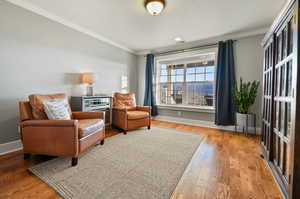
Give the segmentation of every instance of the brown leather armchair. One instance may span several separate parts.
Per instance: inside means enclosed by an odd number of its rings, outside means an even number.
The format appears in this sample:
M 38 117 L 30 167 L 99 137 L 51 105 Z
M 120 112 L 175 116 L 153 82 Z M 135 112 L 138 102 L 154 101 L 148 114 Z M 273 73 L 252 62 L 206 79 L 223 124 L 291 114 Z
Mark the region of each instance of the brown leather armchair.
M 112 122 L 114 126 L 120 129 L 126 134 L 128 130 L 131 130 L 147 126 L 149 130 L 151 126 L 151 107 L 149 106 L 138 106 L 136 105 L 135 94 L 131 93 L 127 94 L 115 93 L 113 99 L 113 120 Z
M 33 95 L 29 96 L 30 101 L 19 101 L 21 138 L 23 144 L 24 158 L 30 157 L 30 154 L 40 154 L 56 156 L 72 157 L 72 166 L 76 166 L 78 161 L 78 156 L 84 151 L 90 147 L 98 143 L 104 144 L 105 134 L 104 112 L 72 112 L 69 107 L 69 112 L 71 116 L 72 120 L 48 120 L 43 108 L 43 101 L 51 99 L 67 98 L 66 94 L 57 94 L 53 95 Z

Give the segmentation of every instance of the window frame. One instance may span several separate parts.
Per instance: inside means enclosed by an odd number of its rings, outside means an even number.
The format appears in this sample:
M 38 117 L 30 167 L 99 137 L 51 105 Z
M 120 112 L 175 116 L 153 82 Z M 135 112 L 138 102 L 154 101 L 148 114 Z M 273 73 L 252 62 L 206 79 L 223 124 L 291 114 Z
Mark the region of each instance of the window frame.
M 197 111 L 201 110 L 208 111 L 206 110 L 215 111 L 215 97 L 213 101 L 213 106 L 209 106 L 193 105 L 187 103 L 188 99 L 187 94 L 187 83 L 209 83 L 213 82 L 208 80 L 200 81 L 187 82 L 186 77 L 187 69 L 187 65 L 191 63 L 195 63 L 202 60 L 196 60 L 197 57 L 209 54 L 215 54 L 215 63 L 214 65 L 215 67 L 213 84 L 214 94 L 215 90 L 216 73 L 218 49 L 217 47 L 208 48 L 195 51 L 179 53 L 168 55 L 159 56 L 155 57 L 154 78 L 154 90 L 156 98 L 157 105 L 161 108 L 166 108 L 177 109 L 175 108 L 183 109 L 181 108 L 188 109 L 196 109 Z M 160 73 L 161 71 L 159 66 L 166 62 L 168 63 L 165 65 L 179 65 L 184 64 L 184 78 L 183 85 L 184 93 L 183 100 L 182 104 L 162 104 L 160 101 L 160 88 L 158 88 L 160 84 Z M 195 60 L 187 61 L 182 59 L 192 59 L 195 58 Z M 167 81 L 168 84 L 172 81 Z M 209 66 L 211 65 L 206 65 Z M 205 67 L 207 66 L 202 66 Z

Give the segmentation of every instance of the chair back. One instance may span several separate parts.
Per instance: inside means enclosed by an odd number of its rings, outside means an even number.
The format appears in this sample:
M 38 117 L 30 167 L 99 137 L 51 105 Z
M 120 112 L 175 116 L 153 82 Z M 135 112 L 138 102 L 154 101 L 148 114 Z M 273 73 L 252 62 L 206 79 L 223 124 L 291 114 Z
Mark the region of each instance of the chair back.
M 29 98 L 29 103 L 28 101 L 24 102 L 19 102 L 20 116 L 20 118 L 22 121 L 32 119 L 43 120 L 47 120 L 48 118 L 44 110 L 44 107 L 43 102 L 46 100 L 62 99 L 66 99 L 68 102 L 68 98 L 66 94 L 53 94 L 51 95 L 30 95 Z M 71 109 L 69 104 L 68 108 L 70 116 L 72 115 Z
M 115 107 L 126 108 L 130 109 L 131 108 L 135 109 L 136 105 L 136 101 L 135 94 L 133 93 L 124 94 L 122 93 L 115 93 L 113 99 L 113 106 Z

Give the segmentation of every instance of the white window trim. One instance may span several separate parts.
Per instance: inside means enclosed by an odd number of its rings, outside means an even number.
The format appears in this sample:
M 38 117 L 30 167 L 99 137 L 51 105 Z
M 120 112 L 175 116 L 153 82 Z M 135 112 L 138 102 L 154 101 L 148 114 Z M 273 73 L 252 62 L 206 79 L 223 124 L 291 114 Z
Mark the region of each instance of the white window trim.
M 158 106 L 158 109 L 162 109 L 171 110 L 181 111 L 194 112 L 202 112 L 211 113 L 215 113 L 215 109 L 214 107 L 200 106 L 196 106 L 180 105 L 171 105 L 165 104 L 156 105 Z
M 178 64 L 182 63 L 180 61 L 176 61 L 176 60 L 180 60 L 184 57 L 185 58 L 191 58 L 196 57 L 210 53 L 214 53 L 216 56 L 216 61 L 217 59 L 218 51 L 218 47 L 212 47 L 204 49 L 189 52 L 185 52 L 169 55 L 156 56 L 154 59 L 155 66 L 154 69 L 155 77 L 156 77 L 155 81 L 155 85 L 159 85 L 159 78 L 156 78 L 160 75 L 157 72 L 158 66 L 160 62 L 167 61 L 174 61 L 174 63 Z M 157 107 L 161 109 L 178 110 L 186 111 L 201 112 L 205 112 L 214 113 L 215 111 L 215 106 L 211 107 L 200 106 L 184 105 L 176 105 L 160 104 L 158 103 Z M 159 90 L 155 89 L 156 97 L 156 102 L 160 102 L 158 91 Z

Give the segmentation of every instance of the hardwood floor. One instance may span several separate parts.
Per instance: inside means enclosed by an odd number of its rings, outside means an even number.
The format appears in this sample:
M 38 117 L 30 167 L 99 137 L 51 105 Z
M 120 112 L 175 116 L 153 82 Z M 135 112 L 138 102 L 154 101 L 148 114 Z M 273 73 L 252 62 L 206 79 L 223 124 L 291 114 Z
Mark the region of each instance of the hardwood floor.
M 260 156 L 260 149 L 258 137 L 249 137 L 231 132 L 180 124 L 158 121 L 153 121 L 152 125 L 205 134 L 206 138 L 199 147 L 193 157 L 183 176 L 172 195 L 172 199 L 282 199 L 279 189 L 272 177 L 264 161 Z M 49 157 L 41 156 L 35 156 L 29 160 L 23 160 L 23 155 L 21 151 L 10 154 L 0 157 L 0 198 L 2 199 L 35 198 L 52 199 L 61 198 L 57 193 L 46 184 L 29 172 L 27 168 L 49 159 Z M 110 129 L 107 133 L 107 137 L 115 136 L 118 132 Z

